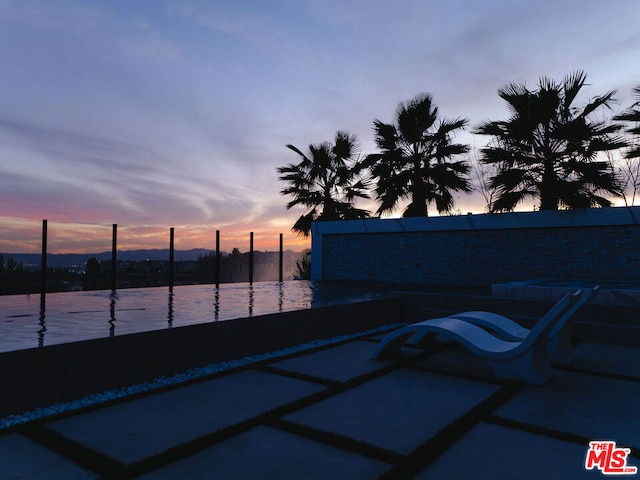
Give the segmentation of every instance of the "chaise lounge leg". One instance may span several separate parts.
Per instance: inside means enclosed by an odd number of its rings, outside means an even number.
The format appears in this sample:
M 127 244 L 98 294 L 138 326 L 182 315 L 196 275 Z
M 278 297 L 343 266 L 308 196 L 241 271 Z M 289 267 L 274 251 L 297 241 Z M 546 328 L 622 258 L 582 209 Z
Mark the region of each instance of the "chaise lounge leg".
M 554 364 L 565 366 L 570 364 L 574 360 L 573 348 L 571 344 L 570 335 L 567 330 L 549 341 L 548 348 L 549 357 Z
M 387 335 L 378 345 L 370 358 L 374 359 L 387 358 L 397 353 L 409 338 L 416 333 L 412 330 L 407 330 L 406 327 Z

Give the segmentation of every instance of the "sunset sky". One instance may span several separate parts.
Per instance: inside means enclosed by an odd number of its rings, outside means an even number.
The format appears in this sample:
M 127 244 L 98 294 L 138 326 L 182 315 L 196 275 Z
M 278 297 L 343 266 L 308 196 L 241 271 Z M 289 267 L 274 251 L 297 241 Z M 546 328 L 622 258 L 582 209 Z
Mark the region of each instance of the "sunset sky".
M 559 79 L 578 68 L 587 72 L 589 84 L 583 100 L 615 88 L 621 111 L 632 104 L 632 88 L 640 83 L 640 0 L 301 0 L 103 0 L 0 0 L 0 253 L 39 252 L 41 219 L 48 219 L 50 253 L 109 251 L 112 223 L 118 223 L 119 249 L 168 248 L 169 227 L 176 227 L 176 249 L 214 248 L 215 230 L 221 230 L 223 250 L 248 250 L 249 231 L 255 231 L 255 249 L 276 250 L 280 231 L 285 234 L 285 248 L 298 250 L 310 244 L 289 231 L 302 209 L 286 210 L 275 168 L 298 161 L 298 157 L 284 146 L 290 142 L 306 152 L 308 144 L 331 140 L 338 128 L 357 134 L 364 155 L 374 152 L 372 123 L 375 118 L 391 123 L 397 103 L 429 91 L 444 117 L 468 117 L 473 128 L 484 120 L 505 119 L 508 113 L 495 91 L 507 82 L 522 81 L 533 87 L 541 75 Z M 486 208 L 480 195 L 460 196 L 455 207 L 462 212 L 482 213 Z M 467 134 L 456 139 L 479 146 L 485 139 Z

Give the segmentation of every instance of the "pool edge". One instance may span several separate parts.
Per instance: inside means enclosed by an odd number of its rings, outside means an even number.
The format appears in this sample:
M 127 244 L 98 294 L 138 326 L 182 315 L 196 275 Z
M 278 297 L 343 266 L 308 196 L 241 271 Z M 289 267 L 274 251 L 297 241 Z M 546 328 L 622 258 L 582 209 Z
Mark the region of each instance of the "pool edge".
M 0 401 L 0 417 L 75 399 L 92 394 L 179 373 L 189 369 L 250 356 L 263 354 L 315 340 L 354 333 L 404 320 L 404 303 L 402 298 L 395 297 L 229 320 L 85 341 L 0 353 L 0 383 L 6 392 L 12 392 Z

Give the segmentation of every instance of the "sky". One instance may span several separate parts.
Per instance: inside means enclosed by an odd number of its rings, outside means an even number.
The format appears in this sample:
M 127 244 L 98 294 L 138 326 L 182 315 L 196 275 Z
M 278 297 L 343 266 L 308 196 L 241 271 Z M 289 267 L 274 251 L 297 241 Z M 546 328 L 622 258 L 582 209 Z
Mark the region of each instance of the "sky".
M 301 250 L 311 244 L 289 230 L 304 209 L 287 210 L 276 168 L 300 160 L 285 144 L 307 150 L 308 145 L 332 140 L 339 129 L 358 135 L 361 156 L 375 152 L 372 127 L 374 118 L 391 124 L 397 104 L 425 91 L 431 94 L 443 118 L 468 117 L 471 129 L 483 121 L 507 119 L 508 113 L 496 90 L 513 80 L 533 87 L 542 75 L 559 80 L 579 69 L 588 73 L 584 100 L 615 89 L 620 112 L 633 104 L 632 88 L 640 83 L 640 2 L 636 0 L 321 0 L 0 0 L 0 253 L 40 252 L 42 219 L 47 219 L 49 253 L 99 252 L 111 249 L 112 224 L 118 224 L 118 249 L 169 248 L 169 228 L 174 227 L 176 249 L 215 248 L 215 231 L 220 230 L 222 250 L 249 249 L 249 232 L 254 232 L 254 249 L 277 250 L 279 233 L 283 233 L 285 249 Z M 483 213 L 487 206 L 478 192 L 456 198 L 457 212 Z M 487 140 L 467 132 L 455 139 L 477 148 Z M 373 201 L 358 206 L 375 209 Z

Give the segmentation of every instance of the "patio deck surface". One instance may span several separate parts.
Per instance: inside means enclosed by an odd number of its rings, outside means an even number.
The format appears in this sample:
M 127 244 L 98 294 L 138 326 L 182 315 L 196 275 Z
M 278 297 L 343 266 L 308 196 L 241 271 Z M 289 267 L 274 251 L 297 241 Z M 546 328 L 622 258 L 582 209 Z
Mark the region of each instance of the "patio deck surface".
M 585 460 L 590 440 L 612 440 L 631 449 L 628 466 L 640 466 L 640 425 L 637 408 L 640 391 L 640 349 L 602 344 L 580 344 L 576 349 L 576 359 L 570 367 L 559 369 L 546 385 L 537 387 L 496 379 L 480 361 L 458 346 L 441 343 L 424 350 L 404 348 L 399 358 L 382 361 L 369 359 L 381 335 L 359 338 L 218 374 L 195 382 L 47 418 L 0 431 L 0 479 L 141 478 L 289 479 L 454 478 L 583 479 L 604 477 L 599 470 L 585 470 Z

